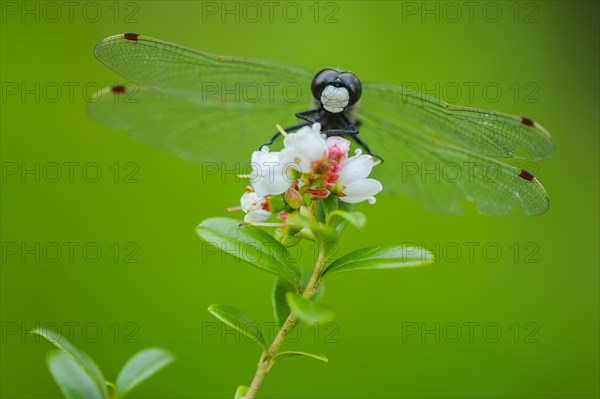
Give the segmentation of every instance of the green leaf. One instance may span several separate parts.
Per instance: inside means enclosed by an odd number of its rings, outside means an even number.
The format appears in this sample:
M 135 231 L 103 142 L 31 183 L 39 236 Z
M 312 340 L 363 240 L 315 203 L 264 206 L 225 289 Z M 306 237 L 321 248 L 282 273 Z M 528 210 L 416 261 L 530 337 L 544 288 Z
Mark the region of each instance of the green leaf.
M 205 220 L 196 228 L 196 232 L 200 237 L 214 246 L 218 249 L 231 255 L 258 268 L 275 274 L 298 284 L 300 277 L 300 271 L 296 262 L 284 246 L 266 232 L 254 226 L 240 226 L 240 221 L 228 218 L 210 218 Z
M 249 387 L 242 385 L 240 385 L 236 390 L 235 394 L 234 399 L 243 399 L 245 396 L 249 388 Z
M 116 392 L 118 397 L 123 397 L 136 386 L 156 373 L 163 368 L 171 363 L 175 360 L 174 356 L 167 350 L 160 348 L 147 348 L 133 355 L 122 368 L 116 381 Z
M 295 212 L 289 215 L 289 217 L 294 224 L 305 227 L 301 231 L 300 235 L 301 235 L 305 238 L 315 241 L 328 242 L 335 242 L 338 240 L 339 236 L 334 229 L 324 224 L 319 223 L 311 214 L 307 207 L 301 207 L 299 213 Z
M 83 352 L 80 351 L 64 337 L 57 333 L 44 328 L 36 328 L 30 333 L 39 335 L 60 349 L 76 362 L 91 379 L 105 398 L 107 395 L 107 391 L 105 383 L 105 379 L 99 368 L 90 357 Z M 61 363 L 58 360 L 57 363 Z
M 316 207 L 314 213 L 316 218 L 319 223 L 325 223 L 326 217 L 326 207 L 325 202 L 326 202 L 328 198 L 332 197 L 331 195 L 329 196 L 323 200 L 317 201 L 316 203 Z
M 286 301 L 285 296 L 287 292 L 296 292 L 295 286 L 290 282 L 281 278 L 277 278 L 275 281 L 272 292 L 272 302 L 274 313 L 275 319 L 280 327 L 283 325 L 290 313 L 290 309 Z
M 359 212 L 348 212 L 340 210 L 337 210 L 330 213 L 327 218 L 327 224 L 336 227 L 340 222 L 344 221 L 348 222 L 357 228 L 363 228 L 366 223 L 366 217 L 363 213 Z
M 306 323 L 311 324 L 330 321 L 334 319 L 335 315 L 334 311 L 330 308 L 324 305 L 313 302 L 293 292 L 288 292 L 286 295 L 286 300 L 292 311 L 296 313 L 300 319 Z
M 47 364 L 53 378 L 61 390 L 64 396 L 68 399 L 93 398 L 105 398 L 96 383 L 78 362 L 73 359 L 70 355 L 63 351 L 59 350 L 53 350 L 47 354 Z
M 326 217 L 331 213 L 339 208 L 339 200 L 337 196 L 333 195 L 329 195 L 328 197 L 323 200 L 318 202 L 318 206 L 321 206 L 323 210 L 325 217 Z
M 348 211 L 352 211 L 356 205 L 349 203 L 339 200 L 339 197 L 333 195 L 329 195 L 325 200 L 319 202 L 321 202 L 326 216 L 337 210 Z
M 246 336 L 263 347 L 265 351 L 267 348 L 265 342 L 259 327 L 249 316 L 232 306 L 221 304 L 213 304 L 207 310 L 218 319 Z
M 288 292 L 297 293 L 295 286 L 288 281 L 279 278 L 275 280 L 272 292 L 272 302 L 275 319 L 281 328 L 291 312 L 285 296 Z M 319 285 L 319 289 L 312 299 L 315 302 L 319 302 L 324 293 L 324 286 L 322 282 Z M 302 287 L 306 287 L 311 276 L 311 273 L 303 269 L 302 270 Z
M 323 276 L 339 273 L 362 270 L 396 269 L 397 268 L 418 266 L 433 263 L 434 258 L 432 253 L 424 249 L 413 246 L 392 246 L 390 247 L 373 247 L 360 249 L 343 256 L 335 261 L 324 271 Z
M 319 360 L 328 363 L 328 358 L 323 355 L 319 355 L 305 352 L 295 351 L 286 351 L 284 352 L 280 352 L 273 356 L 272 361 L 273 362 L 280 360 L 284 358 L 294 357 L 301 356 L 307 357 Z
M 339 200 L 339 197 L 333 195 L 329 195 L 324 201 L 320 201 L 323 205 L 324 212 L 326 216 L 325 220 L 328 220 L 331 214 L 339 210 L 342 211 L 346 211 L 351 212 L 354 208 L 354 204 L 350 204 Z M 343 218 L 330 226 L 334 228 L 338 235 L 341 234 L 349 222 Z

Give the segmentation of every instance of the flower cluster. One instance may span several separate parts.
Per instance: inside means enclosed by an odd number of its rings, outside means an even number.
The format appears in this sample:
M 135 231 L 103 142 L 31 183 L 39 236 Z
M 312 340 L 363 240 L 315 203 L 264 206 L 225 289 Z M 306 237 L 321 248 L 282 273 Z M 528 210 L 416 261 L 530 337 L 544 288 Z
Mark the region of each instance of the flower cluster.
M 381 182 L 368 177 L 376 163 L 371 155 L 362 154 L 361 150 L 357 149 L 354 156 L 348 157 L 351 142 L 341 137 L 330 137 L 325 139 L 320 132 L 319 123 L 299 129 L 296 133 L 287 134 L 284 140 L 284 148 L 279 152 L 271 152 L 265 147 L 253 153 L 251 158 L 252 172 L 250 176 L 251 187 L 241 196 L 241 208 L 246 214 L 245 223 L 262 223 L 276 212 L 285 221 L 286 216 L 285 212 L 305 206 L 308 200 L 317 201 L 335 195 L 342 201 L 353 204 L 367 200 L 371 204 L 375 203 L 375 197 L 382 189 Z

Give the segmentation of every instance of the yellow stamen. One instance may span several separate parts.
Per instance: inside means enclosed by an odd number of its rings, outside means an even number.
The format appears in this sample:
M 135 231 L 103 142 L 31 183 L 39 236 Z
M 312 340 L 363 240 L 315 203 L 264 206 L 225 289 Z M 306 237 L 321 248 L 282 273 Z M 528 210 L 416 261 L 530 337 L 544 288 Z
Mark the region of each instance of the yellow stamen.
M 288 135 L 286 131 L 285 133 L 285 131 L 279 124 L 275 124 L 277 125 L 275 126 L 280 133 L 285 137 L 289 136 Z

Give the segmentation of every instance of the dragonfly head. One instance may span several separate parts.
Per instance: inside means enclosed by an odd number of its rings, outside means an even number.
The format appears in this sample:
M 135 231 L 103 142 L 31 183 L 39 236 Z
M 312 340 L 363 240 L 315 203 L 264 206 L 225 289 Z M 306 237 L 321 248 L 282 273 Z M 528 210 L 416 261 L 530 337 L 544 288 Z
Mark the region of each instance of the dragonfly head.
M 362 90 L 361 82 L 356 75 L 350 72 L 343 72 L 333 69 L 324 69 L 317 73 L 313 79 L 311 88 L 313 96 L 321 105 L 324 110 L 331 113 L 341 113 L 348 107 L 356 103 L 360 98 Z

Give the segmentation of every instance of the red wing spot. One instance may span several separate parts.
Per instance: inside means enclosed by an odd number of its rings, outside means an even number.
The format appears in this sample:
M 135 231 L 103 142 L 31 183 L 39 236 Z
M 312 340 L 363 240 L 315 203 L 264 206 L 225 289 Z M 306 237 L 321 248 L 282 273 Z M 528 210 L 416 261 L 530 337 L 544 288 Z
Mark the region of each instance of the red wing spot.
M 127 88 L 124 86 L 120 85 L 116 85 L 116 86 L 111 87 L 111 92 L 116 93 L 127 93 Z
M 139 35 L 136 33 L 124 33 L 123 36 L 124 39 L 129 40 L 137 41 L 139 39 Z
M 534 126 L 534 121 L 525 117 L 522 117 L 521 122 L 523 124 L 529 126 Z
M 519 177 L 520 177 L 528 181 L 533 181 L 534 179 L 534 175 L 529 172 L 525 170 L 521 170 L 520 174 L 519 172 Z

